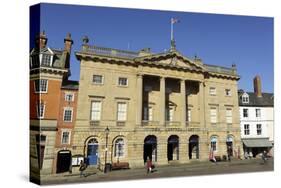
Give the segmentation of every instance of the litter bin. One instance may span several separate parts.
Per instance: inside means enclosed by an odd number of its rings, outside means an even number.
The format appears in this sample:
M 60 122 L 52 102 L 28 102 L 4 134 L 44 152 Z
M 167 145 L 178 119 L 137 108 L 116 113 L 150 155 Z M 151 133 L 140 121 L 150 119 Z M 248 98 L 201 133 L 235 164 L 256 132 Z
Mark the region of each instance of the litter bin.
M 112 167 L 111 163 L 107 163 L 105 164 L 104 173 L 108 173 L 107 172 L 111 171 Z

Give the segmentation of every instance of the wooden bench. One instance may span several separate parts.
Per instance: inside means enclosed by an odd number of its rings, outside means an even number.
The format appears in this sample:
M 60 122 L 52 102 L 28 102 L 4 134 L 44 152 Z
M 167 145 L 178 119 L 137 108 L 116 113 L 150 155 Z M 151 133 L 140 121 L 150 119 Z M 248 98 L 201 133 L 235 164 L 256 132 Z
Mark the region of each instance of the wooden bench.
M 127 162 L 116 162 L 118 163 L 113 163 L 112 166 L 112 170 L 128 169 L 129 169 L 129 163 Z

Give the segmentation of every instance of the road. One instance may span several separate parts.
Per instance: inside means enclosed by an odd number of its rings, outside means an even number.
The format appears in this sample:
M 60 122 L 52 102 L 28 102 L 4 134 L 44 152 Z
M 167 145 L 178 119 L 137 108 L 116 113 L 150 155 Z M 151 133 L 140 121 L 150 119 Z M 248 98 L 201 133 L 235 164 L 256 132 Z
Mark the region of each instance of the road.
M 101 172 L 86 172 L 86 177 L 80 177 L 79 174 L 54 175 L 43 178 L 41 183 L 45 185 L 50 184 L 75 183 L 89 182 L 112 181 L 128 180 L 139 179 L 147 179 L 169 177 L 193 176 L 204 175 L 224 174 L 229 173 L 241 173 L 252 172 L 273 171 L 274 168 L 273 159 L 269 159 L 266 164 L 262 164 L 260 159 L 252 159 L 250 160 L 239 160 L 228 162 L 220 162 L 216 163 L 206 162 L 198 162 L 187 164 L 169 165 L 156 167 L 153 173 L 147 174 L 145 168 L 141 168 L 125 170 L 112 171 L 105 174 Z

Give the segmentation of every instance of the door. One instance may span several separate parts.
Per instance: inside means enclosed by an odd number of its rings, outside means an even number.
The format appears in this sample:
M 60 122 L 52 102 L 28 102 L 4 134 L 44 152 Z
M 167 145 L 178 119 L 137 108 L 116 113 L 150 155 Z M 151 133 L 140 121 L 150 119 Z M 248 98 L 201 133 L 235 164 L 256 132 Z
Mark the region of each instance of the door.
M 59 151 L 57 157 L 57 169 L 56 173 L 60 173 L 67 172 L 70 170 L 71 160 L 71 152 L 69 151 Z

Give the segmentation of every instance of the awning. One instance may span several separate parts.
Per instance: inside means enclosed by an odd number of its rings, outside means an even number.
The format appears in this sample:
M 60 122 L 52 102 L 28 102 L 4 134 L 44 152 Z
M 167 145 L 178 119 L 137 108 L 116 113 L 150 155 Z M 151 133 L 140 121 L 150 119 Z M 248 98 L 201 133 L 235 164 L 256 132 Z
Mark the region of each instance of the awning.
M 253 139 L 242 139 L 242 140 L 246 147 L 272 147 L 272 143 L 270 142 L 268 138 L 257 138 Z

